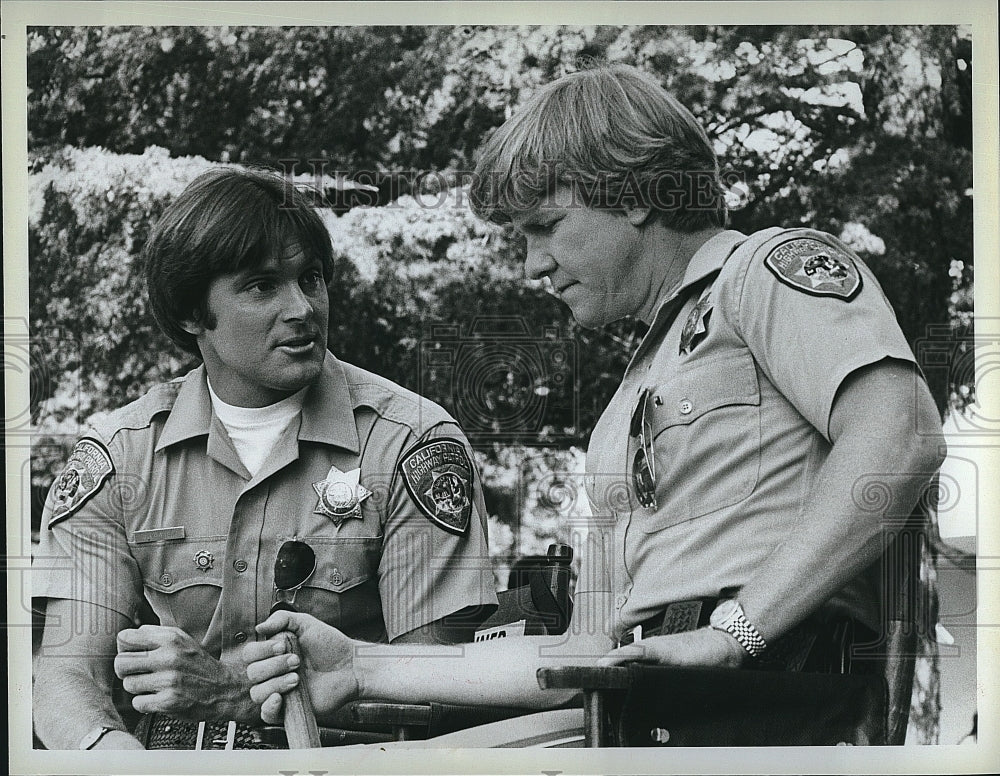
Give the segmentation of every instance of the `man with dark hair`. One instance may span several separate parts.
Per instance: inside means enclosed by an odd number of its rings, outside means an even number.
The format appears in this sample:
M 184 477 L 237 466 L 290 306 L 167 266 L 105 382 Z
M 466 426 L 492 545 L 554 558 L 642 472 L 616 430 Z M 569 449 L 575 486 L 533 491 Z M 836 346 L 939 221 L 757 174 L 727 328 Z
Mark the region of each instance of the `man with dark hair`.
M 488 140 L 478 163 L 469 199 L 480 218 L 511 224 L 526 239 L 525 274 L 548 282 L 582 326 L 597 327 L 632 316 L 650 327 L 591 437 L 587 455 L 587 493 L 595 517 L 583 556 L 568 635 L 511 639 L 471 645 L 455 660 L 419 660 L 422 651 L 371 650 L 304 615 L 278 613 L 258 629 L 270 637 L 286 629 L 297 632 L 304 652 L 304 679 L 320 714 L 356 697 L 548 707 L 566 694 L 538 689 L 538 667 L 638 660 L 669 665 L 735 667 L 764 661 L 784 670 L 842 671 L 849 657 L 850 636 L 879 629 L 882 586 L 877 564 L 892 515 L 909 514 L 944 451 L 936 408 L 875 276 L 833 236 L 805 229 L 769 229 L 750 236 L 726 229 L 726 212 L 716 153 L 695 118 L 647 74 L 616 64 L 568 75 L 542 88 Z M 282 693 L 297 685 L 299 660 L 275 641 L 246 645 L 253 694 L 267 719 L 279 713 Z
M 329 235 L 307 198 L 279 176 L 257 171 L 215 169 L 200 176 L 167 208 L 143 249 L 148 290 L 157 323 L 175 343 L 202 358 L 203 366 L 95 422 L 75 448 L 46 505 L 32 593 L 49 599 L 43 641 L 34 669 L 35 733 L 48 748 L 143 748 L 128 730 L 111 697 L 116 672 L 136 711 L 148 713 L 143 730 L 161 748 L 223 748 L 226 738 L 259 747 L 251 726 L 260 721 L 238 653 L 272 605 L 275 558 L 283 542 L 294 539 L 312 547 L 317 564 L 294 604 L 346 633 L 371 642 L 463 642 L 496 602 L 486 540 L 486 511 L 470 449 L 459 427 L 441 408 L 382 378 L 338 360 L 327 350 L 328 282 L 334 268 Z M 429 496 L 437 479 L 446 479 L 454 495 L 445 505 Z

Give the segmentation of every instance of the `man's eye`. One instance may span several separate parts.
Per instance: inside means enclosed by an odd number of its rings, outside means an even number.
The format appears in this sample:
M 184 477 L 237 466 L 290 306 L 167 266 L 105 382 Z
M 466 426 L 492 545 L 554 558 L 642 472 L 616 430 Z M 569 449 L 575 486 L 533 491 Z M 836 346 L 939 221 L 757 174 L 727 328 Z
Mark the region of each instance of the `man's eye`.
M 274 283 L 270 281 L 255 281 L 247 286 L 247 290 L 259 294 L 268 294 L 273 292 L 276 287 Z
M 314 286 L 321 285 L 324 279 L 322 273 L 316 269 L 305 274 L 302 279 L 302 284 L 309 286 Z

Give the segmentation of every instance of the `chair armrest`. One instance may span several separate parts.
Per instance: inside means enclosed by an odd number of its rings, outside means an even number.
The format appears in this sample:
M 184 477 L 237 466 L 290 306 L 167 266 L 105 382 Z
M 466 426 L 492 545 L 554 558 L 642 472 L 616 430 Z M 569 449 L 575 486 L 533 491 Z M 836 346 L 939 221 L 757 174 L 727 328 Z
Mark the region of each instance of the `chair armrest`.
M 584 692 L 585 730 L 588 746 L 727 746 L 869 744 L 885 744 L 886 683 L 882 676 L 861 676 L 719 668 L 687 668 L 633 664 L 625 666 L 597 667 L 570 666 L 537 671 L 542 689 L 579 689 Z
M 349 713 L 352 721 L 362 725 L 413 726 L 425 726 L 429 723 L 431 711 L 429 704 L 407 704 L 379 701 L 357 701 L 349 705 Z
M 432 703 L 418 704 L 406 704 L 375 700 L 377 701 L 353 701 L 337 712 L 336 719 L 342 726 L 361 731 L 391 731 L 395 740 L 411 740 L 435 737 L 467 728 L 496 722 L 531 713 L 532 709 L 489 705 L 467 705 Z
M 576 689 L 584 691 L 593 690 L 621 690 L 630 688 L 632 684 L 632 674 L 628 668 L 623 666 L 566 666 L 555 668 L 540 668 L 536 674 L 541 689 Z

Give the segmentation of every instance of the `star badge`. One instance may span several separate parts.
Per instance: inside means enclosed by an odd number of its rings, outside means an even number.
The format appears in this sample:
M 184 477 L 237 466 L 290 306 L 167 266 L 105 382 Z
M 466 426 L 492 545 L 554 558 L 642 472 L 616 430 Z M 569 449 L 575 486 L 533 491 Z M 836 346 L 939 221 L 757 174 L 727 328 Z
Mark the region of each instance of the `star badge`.
M 373 494 L 359 482 L 360 468 L 345 472 L 333 465 L 324 480 L 311 484 L 318 497 L 318 502 L 312 513 L 326 516 L 338 527 L 347 518 L 361 518 L 361 502 Z
M 681 355 L 689 355 L 694 348 L 704 337 L 708 333 L 707 324 L 712 308 L 710 293 L 712 288 L 708 287 L 702 294 L 686 320 L 682 330 L 679 349 Z

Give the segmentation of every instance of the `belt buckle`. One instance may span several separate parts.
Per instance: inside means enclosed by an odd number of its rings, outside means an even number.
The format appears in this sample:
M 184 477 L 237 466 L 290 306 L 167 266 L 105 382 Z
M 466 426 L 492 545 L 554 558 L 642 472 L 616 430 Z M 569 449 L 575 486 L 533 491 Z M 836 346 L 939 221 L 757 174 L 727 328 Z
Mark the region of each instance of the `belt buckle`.
M 638 624 L 627 631 L 619 640 L 618 647 L 623 647 L 641 641 L 643 638 L 643 628 L 641 624 Z
M 237 730 L 237 722 L 234 720 L 228 720 L 227 725 L 226 734 L 225 738 L 215 738 L 211 739 L 210 744 L 217 745 L 223 745 L 224 750 L 234 750 Z M 194 748 L 196 750 L 201 750 L 205 749 L 205 734 L 207 725 L 207 721 L 201 720 L 198 724 L 197 736 Z

